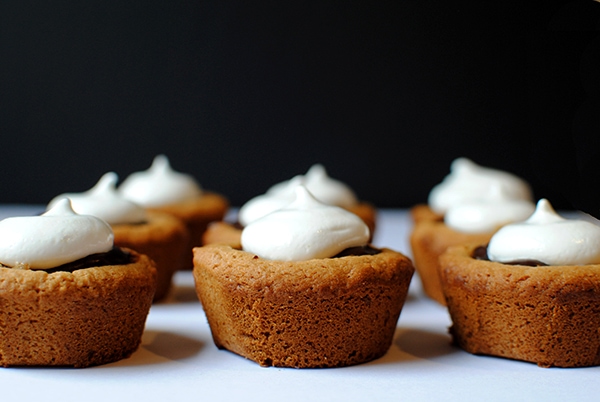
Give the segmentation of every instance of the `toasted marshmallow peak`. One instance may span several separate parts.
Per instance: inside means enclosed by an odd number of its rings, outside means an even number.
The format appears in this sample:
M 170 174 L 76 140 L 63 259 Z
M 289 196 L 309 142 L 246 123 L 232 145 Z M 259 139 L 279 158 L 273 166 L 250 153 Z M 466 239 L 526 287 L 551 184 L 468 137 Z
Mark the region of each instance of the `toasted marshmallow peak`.
M 349 247 L 362 246 L 367 244 L 369 239 L 369 229 L 359 217 L 339 207 L 328 205 L 317 200 L 304 185 L 298 185 L 295 190 L 296 196 L 295 200 L 287 206 L 277 210 L 251 223 L 243 229 L 241 240 L 243 249 L 265 259 L 291 261 L 299 261 L 317 258 L 325 258 L 332 257 Z
M 535 211 L 527 221 L 507 225 L 500 229 L 492 238 L 488 246 L 488 256 L 492 261 L 501 262 L 510 262 L 524 260 L 532 260 L 539 261 L 548 265 L 575 265 L 596 264 L 600 263 L 600 226 L 583 220 L 573 219 L 565 219 L 557 214 L 547 199 L 540 199 L 537 204 Z
M 174 171 L 171 167 L 168 158 L 164 155 L 159 155 L 155 157 L 150 168 L 145 171 L 135 172 L 128 176 L 120 186 L 118 190 L 124 197 L 145 207 L 157 207 L 187 201 L 199 197 L 202 193 L 202 189 L 195 179 L 190 175 Z
M 52 199 L 48 205 L 48 209 L 52 208 L 60 199 L 67 198 L 71 199 L 71 207 L 77 213 L 83 215 L 91 215 L 96 216 L 104 220 L 111 225 L 119 224 L 140 223 L 146 221 L 146 212 L 143 207 L 125 198 L 117 191 L 116 186 L 118 179 L 117 173 L 109 172 L 103 175 L 94 187 L 87 191 L 80 193 L 68 193 L 62 194 Z
M 532 193 L 529 184 L 522 179 L 510 173 L 503 171 L 480 166 L 466 158 L 458 158 L 452 162 L 450 174 L 440 183 L 431 190 L 428 199 L 429 206 L 436 212 L 443 214 L 451 207 L 475 200 L 486 200 L 494 197 L 494 187 L 501 186 L 507 197 L 513 199 L 532 200 Z
M 9 267 L 13 267 L 20 264 L 26 265 L 33 269 L 50 269 L 74 261 L 92 254 L 110 251 L 113 247 L 114 237 L 111 227 L 103 220 L 97 217 L 75 213 L 71 207 L 69 199 L 63 197 L 50 210 L 39 216 L 13 217 L 0 221 L 0 263 Z

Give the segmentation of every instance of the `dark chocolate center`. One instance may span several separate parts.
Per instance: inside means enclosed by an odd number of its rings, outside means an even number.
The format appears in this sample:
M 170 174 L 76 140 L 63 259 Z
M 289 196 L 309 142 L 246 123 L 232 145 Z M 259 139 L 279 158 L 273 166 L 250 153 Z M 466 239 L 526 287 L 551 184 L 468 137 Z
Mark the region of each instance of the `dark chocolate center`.
M 113 247 L 109 252 L 93 254 L 72 262 L 67 263 L 50 269 L 43 269 L 43 271 L 48 273 L 61 272 L 72 272 L 81 269 L 103 266 L 114 265 L 125 265 L 132 262 L 132 255 L 118 247 Z
M 511 265 L 536 266 L 546 266 L 548 265 L 538 260 L 528 259 L 522 260 L 516 260 L 504 263 L 504 264 Z M 490 261 L 487 252 L 487 245 L 483 245 L 478 247 L 473 250 L 472 256 L 474 259 L 481 260 Z
M 369 245 L 361 246 L 348 248 L 339 253 L 332 258 L 348 256 L 352 256 L 373 255 L 378 254 L 382 251 Z

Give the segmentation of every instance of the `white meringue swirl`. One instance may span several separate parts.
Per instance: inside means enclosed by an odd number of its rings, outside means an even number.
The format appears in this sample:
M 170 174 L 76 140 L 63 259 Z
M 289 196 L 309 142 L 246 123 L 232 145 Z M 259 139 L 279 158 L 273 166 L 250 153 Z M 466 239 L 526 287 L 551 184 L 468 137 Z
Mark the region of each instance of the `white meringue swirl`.
M 304 176 L 304 184 L 314 197 L 325 204 L 337 206 L 344 208 L 352 207 L 358 203 L 357 197 L 353 191 L 349 186 L 342 182 L 329 176 L 325 168 L 322 164 L 313 164 Z M 275 191 L 272 186 L 271 191 Z
M 269 190 L 264 194 L 254 197 L 245 203 L 238 211 L 238 220 L 241 225 L 245 226 L 258 219 L 291 203 L 296 198 L 296 187 L 304 182 L 303 176 L 296 176 L 288 181 L 279 183 L 274 190 Z
M 286 205 L 293 201 L 295 197 L 295 189 L 298 184 L 303 184 L 316 199 L 328 205 L 338 206 L 344 208 L 352 207 L 358 203 L 358 199 L 352 189 L 344 183 L 329 176 L 323 165 L 319 164 L 314 164 L 309 169 L 305 175 L 298 175 L 289 180 L 283 181 L 272 186 L 263 194 L 252 198 L 241 207 L 238 214 L 238 220 L 244 226 L 257 219 Z
M 537 204 L 536 209 L 532 216 L 524 222 L 511 224 L 503 227 L 492 237 L 488 246 L 488 256 L 491 261 L 500 262 L 512 262 L 522 260 L 530 260 L 539 261 L 548 265 L 575 265 L 596 264 L 600 263 L 600 226 L 587 221 L 576 219 L 565 219 L 557 214 L 547 199 L 540 199 Z
M 126 198 L 145 207 L 158 207 L 170 204 L 187 201 L 198 197 L 202 195 L 202 191 L 201 187 L 191 175 L 174 171 L 171 167 L 168 158 L 164 155 L 158 155 L 154 159 L 150 168 L 145 171 L 135 172 L 128 176 L 119 187 L 118 191 Z
M 103 175 L 94 187 L 87 191 L 80 193 L 65 193 L 55 197 L 48 204 L 47 209 L 51 209 L 60 199 L 69 198 L 71 202 L 72 209 L 77 213 L 83 215 L 91 215 L 96 216 L 104 220 L 111 225 L 120 224 L 134 224 L 146 221 L 146 210 L 140 205 L 123 197 L 116 189 L 118 178 L 117 174 L 113 172 L 108 172 Z
M 242 248 L 247 251 L 266 259 L 289 261 L 300 261 L 318 258 L 325 258 L 332 257 L 349 247 L 362 246 L 367 245 L 369 238 L 369 229 L 359 217 L 339 207 L 324 204 L 316 199 L 305 186 L 299 184 L 296 188 L 296 199 L 289 205 L 271 213 L 251 223 L 243 229 L 241 238 Z
M 0 221 L 0 263 L 6 266 L 11 267 L 22 264 L 32 269 L 49 269 L 74 261 L 92 254 L 110 251 L 114 243 L 114 236 L 111 227 L 102 219 L 88 215 L 78 215 L 73 211 L 67 198 L 63 198 L 51 209 L 39 216 L 11 217 Z
M 451 163 L 451 174 L 446 176 L 442 182 L 433 187 L 428 197 L 428 203 L 432 210 L 443 215 L 450 207 L 471 201 L 489 199 L 495 186 L 501 186 L 509 198 L 513 199 L 532 200 L 532 192 L 529 184 L 517 176 L 507 172 L 480 166 L 466 158 L 458 158 Z
M 459 232 L 468 233 L 486 233 L 495 231 L 506 224 L 523 221 L 532 215 L 535 209 L 534 203 L 528 200 L 516 199 L 512 199 L 507 196 L 503 187 L 496 185 L 491 190 L 489 199 L 485 200 L 479 200 L 467 201 L 463 204 L 452 206 L 446 211 L 444 218 L 444 223 L 450 228 Z

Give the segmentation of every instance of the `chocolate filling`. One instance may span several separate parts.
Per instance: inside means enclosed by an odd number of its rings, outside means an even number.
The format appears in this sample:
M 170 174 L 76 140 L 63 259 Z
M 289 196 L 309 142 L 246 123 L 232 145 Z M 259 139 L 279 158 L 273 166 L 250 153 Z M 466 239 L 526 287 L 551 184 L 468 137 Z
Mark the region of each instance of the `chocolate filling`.
M 149 221 L 147 220 L 142 220 L 144 221 L 128 223 L 126 225 L 136 226 L 140 226 L 149 224 Z
M 522 260 L 517 260 L 503 263 L 505 264 L 510 265 L 536 266 L 546 266 L 548 265 L 537 260 L 529 259 Z M 483 245 L 478 247 L 473 250 L 472 256 L 474 259 L 481 260 L 490 261 L 487 252 L 487 245 Z
M 113 247 L 109 252 L 93 254 L 72 262 L 67 263 L 50 269 L 30 269 L 32 270 L 41 271 L 49 273 L 60 272 L 72 272 L 81 269 L 112 265 L 125 265 L 133 262 L 133 258 L 131 254 L 118 247 Z M 17 266 L 13 269 L 23 269 L 23 267 Z
M 378 254 L 382 251 L 369 245 L 361 246 L 348 248 L 339 253 L 332 258 L 335 258 L 347 256 L 355 256 L 370 255 L 374 255 Z

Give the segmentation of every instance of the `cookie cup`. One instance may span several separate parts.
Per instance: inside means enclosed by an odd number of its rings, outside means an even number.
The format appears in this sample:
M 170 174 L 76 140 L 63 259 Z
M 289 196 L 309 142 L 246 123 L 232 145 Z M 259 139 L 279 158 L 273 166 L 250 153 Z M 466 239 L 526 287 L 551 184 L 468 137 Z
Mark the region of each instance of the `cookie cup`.
M 238 225 L 223 221 L 217 221 L 209 224 L 203 235 L 202 241 L 204 245 L 217 244 L 221 244 L 228 245 L 235 249 L 242 249 L 241 240 L 241 235 L 242 227 Z
M 84 367 L 109 363 L 129 357 L 139 346 L 156 287 L 156 270 L 151 259 L 132 250 L 125 250 L 131 253 L 131 262 L 123 265 L 112 265 L 80 269 L 72 272 L 58 272 L 48 273 L 42 270 L 25 270 L 0 267 L 0 366 L 61 366 Z
M 450 228 L 442 220 L 426 219 L 416 221 L 410 235 L 410 242 L 414 264 L 422 284 L 424 293 L 430 298 L 442 305 L 446 304 L 440 280 L 439 268 L 440 270 L 439 259 L 440 255 L 450 246 L 472 243 L 476 243 L 483 244 L 487 243 L 493 234 L 493 232 L 478 234 L 474 234 L 459 232 Z
M 154 299 L 155 303 L 165 298 L 171 286 L 173 274 L 188 260 L 189 234 L 184 222 L 170 214 L 153 211 L 148 211 L 146 222 L 137 224 L 124 224 L 112 225 L 114 236 L 114 244 L 119 247 L 123 247 L 132 249 L 151 258 L 155 263 L 157 271 L 157 285 Z
M 372 240 L 376 229 L 377 211 L 375 207 L 371 204 L 367 202 L 362 201 L 350 207 L 346 208 L 349 212 L 351 212 L 360 217 L 369 229 L 370 233 L 370 240 Z
M 226 213 L 229 207 L 229 203 L 227 199 L 219 194 L 211 192 L 203 192 L 201 196 L 190 200 L 147 209 L 151 211 L 166 212 L 176 217 L 184 222 L 189 233 L 189 238 L 186 255 L 180 269 L 192 269 L 193 261 L 192 251 L 193 247 L 202 246 L 202 236 L 210 222 L 222 220 Z
M 216 347 L 226 349 L 264 366 L 305 368 L 349 366 L 370 361 L 384 355 L 390 346 L 414 269 L 410 260 L 402 254 L 386 249 L 377 254 L 290 262 L 267 260 L 253 254 L 222 245 L 210 245 L 194 249 L 194 276 L 197 293 L 204 308 Z
M 419 204 L 414 206 L 410 210 L 410 215 L 414 223 L 418 223 L 422 221 L 439 221 L 443 220 L 444 215 L 435 212 L 426 204 Z
M 536 266 L 510 265 L 472 258 L 476 244 L 451 247 L 440 257 L 441 281 L 452 323 L 450 331 L 455 343 L 464 350 L 474 354 L 489 355 L 531 362 L 543 367 L 584 367 L 600 365 L 600 265 L 566 266 Z

